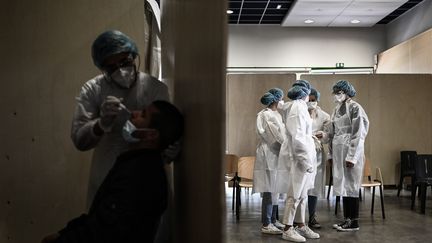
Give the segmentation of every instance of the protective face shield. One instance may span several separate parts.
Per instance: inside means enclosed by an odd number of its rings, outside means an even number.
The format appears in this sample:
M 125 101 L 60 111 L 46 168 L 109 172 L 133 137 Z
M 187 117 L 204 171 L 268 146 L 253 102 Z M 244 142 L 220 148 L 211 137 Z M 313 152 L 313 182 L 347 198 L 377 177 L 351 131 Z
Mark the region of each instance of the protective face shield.
M 337 103 L 343 103 L 341 102 L 345 101 L 346 97 L 346 94 L 345 93 L 341 93 L 339 94 L 335 94 L 334 97 L 334 101 Z
M 132 137 L 132 133 L 136 131 L 137 129 L 133 123 L 132 123 L 128 120 L 123 127 L 122 131 L 122 135 L 126 142 L 131 143 L 135 143 L 140 142 L 140 139 Z
M 307 105 L 309 110 L 313 110 L 316 109 L 317 105 L 317 102 L 315 101 L 313 102 L 308 102 Z
M 126 67 L 121 67 L 119 68 L 113 73 L 111 75 L 112 80 L 122 87 L 126 88 L 130 88 L 135 81 L 136 76 L 135 67 L 136 66 L 128 66 Z
M 283 105 L 284 105 L 284 101 L 282 100 L 280 100 L 277 105 L 277 109 L 282 109 Z

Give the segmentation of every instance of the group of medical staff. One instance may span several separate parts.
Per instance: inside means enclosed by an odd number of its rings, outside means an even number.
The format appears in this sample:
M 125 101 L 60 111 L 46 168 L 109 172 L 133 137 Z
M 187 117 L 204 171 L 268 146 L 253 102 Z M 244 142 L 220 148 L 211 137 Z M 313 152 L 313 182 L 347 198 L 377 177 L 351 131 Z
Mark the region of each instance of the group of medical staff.
M 369 120 L 362 106 L 352 99 L 356 94 L 354 86 L 345 80 L 339 80 L 332 88 L 336 105 L 331 116 L 322 110 L 318 105 L 320 93 L 305 80 L 297 80 L 287 92 L 288 102 L 283 102 L 284 92 L 278 88 L 271 89 L 262 96 L 260 101 L 266 107 L 257 114 L 256 128 L 259 140 L 256 152 L 256 159 L 254 169 L 254 185 L 253 192 L 262 192 L 262 223 L 261 232 L 267 234 L 282 234 L 283 239 L 295 242 L 304 242 L 308 239 L 317 239 L 321 236 L 312 230 L 321 228 L 316 216 L 316 207 L 318 198 L 324 198 L 326 173 L 326 161 L 332 166 L 334 189 L 334 195 L 343 197 L 344 221 L 333 225 L 335 229 L 342 232 L 359 230 L 358 218 L 359 214 L 359 192 L 364 164 L 364 144 L 369 126 Z M 286 194 L 285 208 L 282 223 L 278 219 L 278 200 L 280 194 Z M 326 156 L 323 144 L 327 143 L 329 152 Z M 306 207 L 308 207 L 309 219 L 306 225 Z

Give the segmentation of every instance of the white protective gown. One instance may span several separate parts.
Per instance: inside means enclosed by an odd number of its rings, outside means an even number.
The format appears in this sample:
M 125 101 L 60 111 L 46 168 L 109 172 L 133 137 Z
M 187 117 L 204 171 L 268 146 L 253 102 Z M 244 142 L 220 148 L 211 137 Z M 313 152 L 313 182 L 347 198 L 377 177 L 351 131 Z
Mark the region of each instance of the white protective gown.
M 282 115 L 286 129 L 286 138 L 281 147 L 279 157 L 277 179 L 277 192 L 284 193 L 288 193 L 287 196 L 297 198 L 306 198 L 308 190 L 313 187 L 315 174 L 307 172 L 307 170 L 316 171 L 316 158 L 315 145 L 312 136 L 312 120 L 308 111 L 306 102 L 303 100 L 296 100 L 283 105 L 282 111 Z
M 331 120 L 332 124 L 329 128 L 328 132 L 330 141 L 329 146 L 329 158 L 333 159 L 333 188 L 335 196 L 354 197 L 358 197 L 363 175 L 364 161 L 364 147 L 365 139 L 368 133 L 369 123 L 368 117 L 361 105 L 351 99 L 347 99 L 346 102 L 341 103 L 336 106 L 332 114 Z M 354 167 L 350 168 L 346 168 L 346 161 L 354 162 Z
M 323 198 L 325 194 L 326 166 L 326 155 L 324 149 L 322 145 L 325 143 L 325 139 L 327 135 L 324 131 L 331 123 L 330 119 L 330 115 L 322 110 L 318 105 L 312 112 L 311 116 L 312 120 L 312 134 L 316 134 L 319 131 L 324 132 L 323 138 L 319 139 L 321 146 L 320 150 L 316 150 L 316 163 L 317 167 L 314 185 L 314 188 L 309 190 L 308 195 L 319 197 L 319 198 Z
M 259 141 L 256 152 L 256 159 L 254 167 L 253 182 L 253 192 L 275 192 L 276 176 L 277 166 L 280 147 L 284 140 L 285 134 L 285 127 L 282 121 L 282 118 L 278 111 L 274 111 L 269 108 L 265 108 L 257 114 L 257 132 Z
M 112 167 L 117 156 L 128 148 L 128 143 L 122 138 L 122 128 L 129 115 L 125 112 L 121 113 L 116 120 L 111 132 L 106 133 L 99 137 L 93 133 L 93 127 L 99 117 L 101 105 L 107 96 L 114 96 L 118 98 L 123 98 L 122 103 L 130 110 L 141 110 L 155 100 L 169 100 L 168 90 L 167 86 L 158 80 L 145 73 L 140 72 L 137 80 L 133 87 L 126 89 L 121 88 L 114 83 L 108 80 L 102 75 L 97 76 L 84 84 L 77 99 L 77 104 L 72 122 L 71 137 L 75 145 L 79 150 L 84 151 L 94 149 L 89 180 L 87 204 L 90 205 L 98 188 Z

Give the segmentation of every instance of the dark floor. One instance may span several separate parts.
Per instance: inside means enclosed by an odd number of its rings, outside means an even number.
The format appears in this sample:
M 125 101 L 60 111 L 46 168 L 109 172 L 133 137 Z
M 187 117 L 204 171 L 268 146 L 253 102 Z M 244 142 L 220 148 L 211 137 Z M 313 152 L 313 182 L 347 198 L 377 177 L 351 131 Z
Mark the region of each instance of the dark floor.
M 410 210 L 410 191 L 402 191 L 400 197 L 396 197 L 397 190 L 385 190 L 384 195 L 386 219 L 382 219 L 379 192 L 375 199 L 375 208 L 374 215 L 370 214 L 371 204 L 371 193 L 367 190 L 364 200 L 360 202 L 360 231 L 356 232 L 338 232 L 331 227 L 333 223 L 338 223 L 343 217 L 341 207 L 336 217 L 334 214 L 334 209 L 335 199 L 333 198 L 329 201 L 325 199 L 319 200 L 317 208 L 319 222 L 323 226 L 321 230 L 316 230 L 320 235 L 320 239 L 306 241 L 315 243 L 330 242 L 334 243 L 341 242 L 377 242 L 384 243 L 389 242 L 393 243 L 398 242 L 432 242 L 432 201 L 430 195 L 430 190 L 426 203 L 426 214 L 420 214 L 420 205 L 418 200 L 416 200 L 415 211 Z M 241 194 L 242 202 L 240 213 L 240 220 L 236 220 L 235 215 L 231 208 L 232 198 L 232 188 L 226 189 L 226 243 L 247 242 L 287 242 L 280 237 L 282 236 L 265 235 L 260 232 L 261 222 L 261 201 L 260 194 L 256 193 L 252 195 L 243 189 Z M 284 202 L 281 200 L 279 204 L 280 219 L 282 219 L 284 208 Z

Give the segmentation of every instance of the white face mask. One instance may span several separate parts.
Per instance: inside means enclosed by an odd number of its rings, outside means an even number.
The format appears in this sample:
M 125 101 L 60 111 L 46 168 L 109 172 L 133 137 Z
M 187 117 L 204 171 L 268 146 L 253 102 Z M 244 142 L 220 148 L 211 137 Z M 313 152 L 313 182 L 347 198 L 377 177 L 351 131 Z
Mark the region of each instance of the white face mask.
M 112 72 L 111 77 L 116 83 L 122 87 L 126 88 L 130 88 L 133 83 L 135 80 L 135 66 L 129 66 L 127 67 L 122 67 L 118 69 L 113 73 Z
M 282 100 L 280 101 L 279 101 L 277 105 L 277 109 L 282 109 L 283 105 L 284 105 L 284 101 Z
M 336 103 L 342 103 L 346 98 L 346 94 L 342 93 L 343 94 L 338 94 L 334 95 L 334 99 Z
M 132 133 L 136 131 L 137 129 L 133 123 L 132 123 L 128 120 L 123 127 L 122 131 L 122 135 L 126 142 L 131 143 L 136 143 L 140 141 L 140 139 L 132 137 Z
M 306 97 L 302 99 L 306 102 L 310 101 L 309 100 L 309 96 L 307 96 L 309 95 L 305 96 Z
M 317 104 L 316 100 L 315 102 L 308 102 L 307 105 L 309 110 L 313 110 L 316 109 L 317 105 Z

